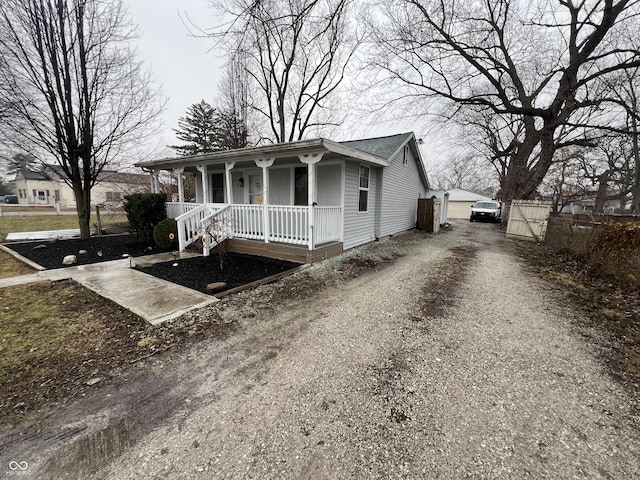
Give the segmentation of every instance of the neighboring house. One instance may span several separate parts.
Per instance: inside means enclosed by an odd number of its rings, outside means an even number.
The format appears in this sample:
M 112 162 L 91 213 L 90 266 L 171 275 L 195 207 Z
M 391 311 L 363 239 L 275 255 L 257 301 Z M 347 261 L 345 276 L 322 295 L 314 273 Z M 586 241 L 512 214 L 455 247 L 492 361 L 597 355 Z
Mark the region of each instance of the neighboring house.
M 204 226 L 228 225 L 230 240 L 226 246 L 228 250 L 310 262 L 340 253 L 344 250 L 415 227 L 418 198 L 424 198 L 429 186 L 427 177 L 413 132 L 389 136 L 337 143 L 323 138 L 182 157 L 168 158 L 136 164 L 152 172 L 155 192 L 159 190 L 159 174 L 163 170 L 178 174 L 179 201 L 167 204 L 168 215 L 177 219 L 180 250 L 192 243 L 202 241 Z M 184 202 L 184 191 L 181 173 L 192 172 L 196 174 L 196 203 Z
M 452 219 L 470 219 L 471 207 L 476 201 L 487 201 L 492 200 L 492 198 L 462 189 L 455 188 L 449 190 L 448 217 Z
M 24 205 L 49 206 L 58 205 L 62 208 L 76 208 L 75 198 L 71 187 L 66 183 L 60 165 L 45 165 L 42 170 L 38 172 L 22 169 L 17 172 L 14 182 L 19 204 Z M 117 208 L 121 207 L 124 196 L 133 193 L 149 192 L 152 188 L 147 174 L 124 173 L 111 171 L 102 171 L 98 177 L 99 182 L 91 190 L 92 205 L 104 204 L 110 207 Z
M 580 214 L 587 213 L 592 213 L 595 205 L 595 199 L 585 199 L 572 202 L 562 208 L 560 213 Z M 607 200 L 604 202 L 603 213 L 608 214 L 612 214 L 621 212 L 619 200 Z

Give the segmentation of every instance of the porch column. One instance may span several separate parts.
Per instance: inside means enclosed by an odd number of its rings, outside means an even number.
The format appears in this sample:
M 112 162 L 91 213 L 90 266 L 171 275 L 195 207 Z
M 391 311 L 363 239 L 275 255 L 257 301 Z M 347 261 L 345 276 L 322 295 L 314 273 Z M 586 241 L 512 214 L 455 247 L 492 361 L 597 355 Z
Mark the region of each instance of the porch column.
M 263 208 L 263 221 L 264 237 L 265 243 L 269 243 L 270 228 L 268 207 L 269 203 L 269 184 L 268 167 L 272 166 L 276 158 L 269 158 L 267 159 L 259 159 L 255 160 L 256 166 L 262 168 L 263 186 L 262 200 Z
M 204 204 L 208 203 L 208 188 L 207 173 L 206 175 L 207 170 L 207 166 L 205 165 L 197 165 L 196 167 L 197 169 L 201 174 L 202 185 L 203 199 L 202 203 Z
M 152 192 L 155 193 L 159 193 L 160 189 L 159 188 L 159 173 L 157 170 L 153 170 L 152 175 Z
M 299 158 L 302 163 L 307 165 L 308 169 L 308 213 L 309 227 L 308 234 L 309 242 L 308 244 L 309 250 L 313 250 L 314 246 L 314 239 L 313 235 L 315 226 L 314 209 L 313 207 L 317 197 L 315 186 L 315 166 L 321 159 L 324 153 L 320 153 L 316 154 L 299 155 Z
M 226 194 L 227 204 L 233 204 L 232 182 L 232 178 L 231 171 L 235 166 L 235 162 L 225 162 L 225 174 L 226 190 Z
M 180 203 L 184 203 L 184 192 L 183 177 L 182 175 L 184 171 L 184 167 L 178 167 L 173 169 L 173 172 L 177 175 L 178 195 L 178 200 Z

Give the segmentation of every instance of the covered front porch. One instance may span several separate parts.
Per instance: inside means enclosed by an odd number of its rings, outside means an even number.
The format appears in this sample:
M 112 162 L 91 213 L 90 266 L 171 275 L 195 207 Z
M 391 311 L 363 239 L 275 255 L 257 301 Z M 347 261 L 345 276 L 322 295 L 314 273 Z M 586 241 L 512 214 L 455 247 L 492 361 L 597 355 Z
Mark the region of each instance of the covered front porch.
M 203 204 L 187 202 L 168 202 L 167 207 L 167 217 L 176 219 L 178 232 L 179 250 L 184 250 L 188 245 L 197 241 L 203 241 L 205 256 L 214 245 L 226 239 L 242 239 L 257 242 L 289 245 L 313 251 L 331 244 L 341 244 L 343 235 L 342 206 L 297 206 L 258 204 L 229 204 L 209 203 Z M 241 248 L 264 252 L 265 248 L 242 246 L 235 242 L 236 249 Z

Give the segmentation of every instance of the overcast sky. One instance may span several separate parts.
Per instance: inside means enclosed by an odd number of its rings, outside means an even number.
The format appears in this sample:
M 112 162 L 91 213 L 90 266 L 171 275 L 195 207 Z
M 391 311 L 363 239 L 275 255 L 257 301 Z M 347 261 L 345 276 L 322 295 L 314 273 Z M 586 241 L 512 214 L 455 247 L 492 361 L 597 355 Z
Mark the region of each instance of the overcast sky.
M 203 99 L 213 104 L 223 63 L 222 59 L 211 50 L 215 43 L 210 39 L 194 36 L 184 24 L 190 21 L 200 27 L 205 28 L 215 25 L 216 20 L 207 0 L 123 0 L 140 31 L 138 51 L 142 59 L 150 69 L 155 80 L 161 85 L 168 102 L 164 117 L 165 126 L 156 142 L 158 147 L 152 155 L 156 157 L 175 155 L 173 151 L 164 147 L 178 142 L 172 128 L 177 128 L 178 119 L 185 114 L 189 106 Z M 356 137 L 381 136 L 412 131 L 420 138 L 428 136 L 427 125 L 414 119 L 404 122 L 396 120 L 379 123 L 374 119 L 352 122 L 340 128 L 330 137 L 340 140 Z M 428 165 L 436 150 L 436 139 L 432 139 L 420 147 L 430 151 L 425 160 Z
M 162 86 L 163 93 L 168 99 L 166 111 L 164 115 L 165 129 L 158 139 L 160 145 L 173 144 L 177 141 L 171 129 L 177 127 L 178 118 L 184 115 L 189 106 L 203 99 L 210 103 L 213 102 L 223 60 L 216 56 L 211 50 L 213 42 L 205 38 L 197 38 L 190 34 L 184 23 L 189 18 L 200 27 L 206 27 L 215 23 L 213 13 L 208 7 L 207 0 L 123 0 L 133 19 L 140 28 L 140 38 L 138 44 L 138 51 L 141 58 L 151 70 L 154 80 Z

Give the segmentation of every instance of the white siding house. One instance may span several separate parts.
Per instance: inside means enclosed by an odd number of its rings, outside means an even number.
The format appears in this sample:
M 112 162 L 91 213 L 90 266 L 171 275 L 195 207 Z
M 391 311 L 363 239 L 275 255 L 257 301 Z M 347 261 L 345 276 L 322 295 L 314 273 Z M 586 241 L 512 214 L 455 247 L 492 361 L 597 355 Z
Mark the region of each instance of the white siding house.
M 75 208 L 76 204 L 72 188 L 66 183 L 60 165 L 44 165 L 41 171 L 34 171 L 22 169 L 17 172 L 14 183 L 20 205 L 43 206 L 52 206 L 57 205 L 62 208 Z M 103 204 L 115 208 L 120 208 L 125 195 L 133 193 L 150 192 L 151 186 L 148 175 L 131 173 L 125 173 L 110 171 L 102 171 L 98 177 L 98 183 L 91 189 L 91 197 L 92 205 Z
M 233 226 L 227 237 L 232 238 L 230 247 L 261 254 L 290 258 L 293 250 L 281 248 L 286 246 L 324 252 L 318 258 L 329 255 L 325 249 L 329 247 L 333 254 L 415 227 L 418 198 L 424 198 L 429 185 L 413 132 L 397 135 L 342 142 L 320 139 L 308 140 L 183 157 L 168 158 L 136 164 L 152 172 L 156 191 L 161 169 L 178 174 L 179 201 L 167 204 L 169 216 L 177 219 L 181 250 L 192 242 L 201 241 L 204 225 L 224 222 Z M 182 175 L 186 172 L 196 173 L 196 203 L 184 202 Z M 259 253 L 256 241 L 263 243 Z

